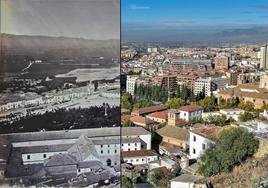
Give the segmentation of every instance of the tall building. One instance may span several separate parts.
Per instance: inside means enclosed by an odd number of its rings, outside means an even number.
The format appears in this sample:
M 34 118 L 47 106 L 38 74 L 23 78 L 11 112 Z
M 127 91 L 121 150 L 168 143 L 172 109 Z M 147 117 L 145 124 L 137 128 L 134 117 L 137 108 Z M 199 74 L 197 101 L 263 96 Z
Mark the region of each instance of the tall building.
M 265 69 L 267 69 L 268 67 L 268 46 L 266 45 L 262 47 L 261 46 L 260 54 L 261 58 L 260 56 L 260 68 Z
M 200 78 L 195 81 L 194 94 L 197 95 L 200 93 L 205 92 L 206 97 L 207 96 L 211 96 L 211 95 L 213 91 L 225 89 L 228 86 L 226 85 L 230 85 L 230 78 L 226 77 L 222 76 L 224 77 L 212 77 Z
M 252 72 L 248 73 L 242 73 L 238 75 L 237 82 L 238 86 L 239 84 L 252 83 L 256 83 L 260 81 L 260 77 L 261 73 L 259 72 Z
M 138 78 L 137 76 L 129 76 L 128 74 L 127 78 L 126 87 L 126 92 L 132 94 L 130 95 L 134 95 L 135 87 L 136 82 Z
M 155 80 L 156 84 L 160 86 L 164 87 L 171 93 L 175 93 L 177 88 L 177 75 L 173 74 L 164 74 L 166 75 L 158 76 Z
M 216 56 L 214 60 L 215 70 L 228 70 L 229 68 L 229 57 L 223 56 Z

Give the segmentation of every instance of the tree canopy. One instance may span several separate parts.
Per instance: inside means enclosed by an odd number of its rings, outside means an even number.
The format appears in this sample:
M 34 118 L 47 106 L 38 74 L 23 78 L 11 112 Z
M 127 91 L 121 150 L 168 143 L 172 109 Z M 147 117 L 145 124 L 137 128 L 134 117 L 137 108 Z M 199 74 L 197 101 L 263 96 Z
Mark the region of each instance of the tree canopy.
M 202 175 L 206 176 L 210 176 L 215 175 L 222 172 L 228 172 L 232 170 L 234 166 L 241 164 L 247 157 L 251 156 L 255 153 L 258 148 L 259 141 L 251 134 L 246 130 L 242 128 L 229 128 L 222 131 L 219 135 L 215 143 L 215 145 L 209 148 L 205 151 L 204 155 L 201 156 L 199 164 L 199 171 Z

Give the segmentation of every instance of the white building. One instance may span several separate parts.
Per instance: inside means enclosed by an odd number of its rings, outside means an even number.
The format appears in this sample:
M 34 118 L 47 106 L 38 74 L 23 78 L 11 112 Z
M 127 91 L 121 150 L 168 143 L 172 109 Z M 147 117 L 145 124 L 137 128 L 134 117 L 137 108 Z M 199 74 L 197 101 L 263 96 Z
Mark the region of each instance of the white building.
M 240 123 L 239 126 L 244 128 L 248 130 L 248 132 L 257 133 L 268 132 L 268 123 L 264 121 L 255 120 L 251 120 L 249 121 Z
M 141 139 L 137 137 L 133 137 L 135 138 L 122 138 L 121 141 L 121 151 L 134 151 L 141 150 Z
M 202 118 L 203 109 L 197 105 L 193 104 L 191 105 L 184 106 L 179 109 L 180 115 L 180 119 L 182 119 L 186 121 L 189 121 L 194 119 L 198 119 Z
M 126 84 L 126 92 L 132 94 L 130 95 L 134 95 L 135 88 L 136 82 L 138 78 L 137 76 L 129 76 L 128 74 Z
M 189 174 L 183 174 L 171 180 L 170 181 L 170 188 L 194 188 L 195 186 L 195 182 L 200 179 L 202 178 L 200 177 Z
M 210 77 L 206 78 L 200 78 L 195 81 L 194 88 L 194 94 L 197 95 L 200 93 L 205 92 L 206 97 L 207 96 L 211 96 L 212 91 L 216 90 L 216 86 L 213 85 L 211 81 L 213 79 Z
M 231 118 L 237 121 L 239 120 L 239 116 L 245 113 L 245 111 L 241 109 L 235 108 L 233 109 L 221 109 L 220 112 L 222 115 L 226 115 L 227 118 Z
M 190 130 L 189 147 L 190 158 L 192 159 L 196 159 L 200 157 L 205 151 L 208 148 L 215 143 L 213 141 L 216 135 L 222 129 L 221 127 L 213 126 L 205 126 L 204 124 L 204 127 L 196 128 L 194 128 Z
M 211 96 L 214 90 L 215 91 L 221 90 L 228 87 L 229 84 L 230 86 L 230 80 L 228 77 L 222 76 L 224 77 L 214 77 L 200 78 L 195 81 L 194 90 L 194 94 L 197 95 L 200 93 L 205 92 L 205 96 Z
M 121 152 L 121 156 L 122 158 L 125 163 L 130 163 L 134 165 L 146 165 L 151 162 L 154 161 L 158 160 L 158 154 L 155 152 L 151 150 L 141 150 L 139 151 L 125 151 Z
M 121 146 L 123 150 L 124 151 L 143 150 L 151 150 L 151 133 L 143 128 L 141 127 L 122 127 L 121 130 L 121 138 L 123 141 Z

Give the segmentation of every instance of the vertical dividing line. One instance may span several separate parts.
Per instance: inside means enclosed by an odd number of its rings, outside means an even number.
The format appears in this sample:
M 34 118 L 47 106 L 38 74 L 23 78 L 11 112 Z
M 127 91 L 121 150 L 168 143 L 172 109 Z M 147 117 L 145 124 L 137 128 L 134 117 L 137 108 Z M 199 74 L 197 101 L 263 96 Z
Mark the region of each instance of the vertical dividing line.
M 121 86 L 121 53 L 122 37 L 122 16 L 121 14 L 122 10 L 121 12 L 122 4 L 122 0 L 118 0 L 119 2 L 119 23 L 120 21 L 119 25 L 120 29 L 119 30 L 119 43 L 120 41 L 119 48 L 120 48 L 119 51 L 119 67 L 120 71 L 119 69 L 120 77 L 119 75 L 120 81 L 120 89 L 119 106 L 120 113 L 119 118 L 119 127 L 120 131 L 119 140 L 120 138 L 119 143 L 119 156 L 120 172 L 120 185 L 122 185 L 121 178 L 122 174 L 121 161 L 121 147 L 122 141 L 121 137 L 122 133 L 121 122 L 121 97 L 122 93 Z

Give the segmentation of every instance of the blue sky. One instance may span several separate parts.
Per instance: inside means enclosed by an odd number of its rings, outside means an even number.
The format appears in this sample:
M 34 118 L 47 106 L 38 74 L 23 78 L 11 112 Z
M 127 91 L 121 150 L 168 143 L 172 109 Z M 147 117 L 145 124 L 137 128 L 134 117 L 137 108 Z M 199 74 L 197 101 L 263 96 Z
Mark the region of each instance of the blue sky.
M 140 33 L 144 31 L 177 30 L 206 30 L 206 32 L 223 29 L 244 28 L 268 25 L 268 0 L 121 0 L 121 10 L 122 30 L 122 34 L 125 35 L 135 32 Z

